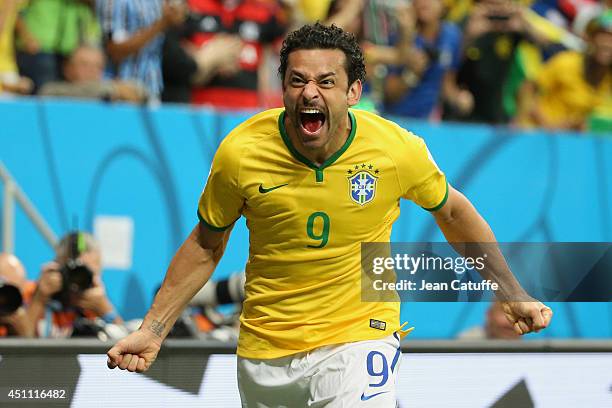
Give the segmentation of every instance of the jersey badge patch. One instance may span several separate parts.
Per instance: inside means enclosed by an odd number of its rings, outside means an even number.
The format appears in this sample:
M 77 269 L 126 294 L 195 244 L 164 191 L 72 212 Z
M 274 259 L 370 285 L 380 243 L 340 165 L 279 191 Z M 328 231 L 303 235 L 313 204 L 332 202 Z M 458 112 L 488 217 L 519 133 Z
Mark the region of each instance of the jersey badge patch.
M 378 177 L 373 174 L 378 174 L 378 170 L 372 171 L 373 167 L 372 165 L 368 166 L 363 165 L 361 166 L 355 166 L 355 170 L 351 169 L 348 171 L 349 193 L 351 200 L 362 206 L 370 202 L 374 199 L 376 191 Z

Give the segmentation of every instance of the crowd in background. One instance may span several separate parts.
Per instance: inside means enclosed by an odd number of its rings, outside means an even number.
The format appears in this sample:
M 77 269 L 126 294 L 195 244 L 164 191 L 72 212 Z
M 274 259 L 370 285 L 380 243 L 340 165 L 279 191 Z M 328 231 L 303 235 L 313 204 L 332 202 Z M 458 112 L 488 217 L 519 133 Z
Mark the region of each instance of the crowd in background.
M 362 42 L 369 74 L 360 108 L 375 110 L 383 114 L 435 120 L 458 120 L 554 129 L 609 129 L 612 115 L 612 17 L 610 0 L 217 0 L 0 0 L 0 94 L 29 94 L 89 98 L 138 103 L 161 101 L 237 109 L 255 109 L 282 105 L 280 81 L 276 74 L 277 56 L 285 32 L 302 24 L 317 21 L 340 26 L 354 33 Z

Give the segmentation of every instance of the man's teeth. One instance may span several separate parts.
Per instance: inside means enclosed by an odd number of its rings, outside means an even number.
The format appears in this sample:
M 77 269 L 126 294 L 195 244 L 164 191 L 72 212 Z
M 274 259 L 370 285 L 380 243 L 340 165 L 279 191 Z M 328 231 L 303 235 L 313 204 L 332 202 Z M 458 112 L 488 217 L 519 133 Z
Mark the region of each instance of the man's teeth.
M 307 114 L 314 114 L 321 113 L 321 111 L 317 109 L 303 109 L 299 112 Z

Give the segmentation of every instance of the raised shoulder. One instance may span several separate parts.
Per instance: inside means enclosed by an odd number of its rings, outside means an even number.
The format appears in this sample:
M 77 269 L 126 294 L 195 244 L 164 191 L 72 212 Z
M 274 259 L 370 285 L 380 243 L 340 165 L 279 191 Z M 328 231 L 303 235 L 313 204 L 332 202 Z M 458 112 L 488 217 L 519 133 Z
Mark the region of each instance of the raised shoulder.
M 280 108 L 274 108 L 255 114 L 235 127 L 226 137 L 224 140 L 240 139 L 240 141 L 247 141 L 251 139 L 256 139 L 260 137 L 269 135 L 271 133 L 278 132 L 278 118 L 284 109 Z
M 424 142 L 421 138 L 392 121 L 370 112 L 360 110 L 352 109 L 357 121 L 358 132 L 360 132 L 361 137 L 371 139 L 371 143 L 383 146 L 384 150 L 391 153 L 395 149 L 399 149 L 400 154 L 407 148 L 421 146 Z
M 355 111 L 359 136 L 362 142 L 370 148 L 374 147 L 383 155 L 390 159 L 394 166 L 401 197 L 412 200 L 418 205 L 427 209 L 437 208 L 444 199 L 446 191 L 446 178 L 433 159 L 423 139 L 410 132 L 393 122 L 371 113 L 360 111 Z
M 222 141 L 217 151 L 217 154 L 225 155 L 227 154 L 239 157 L 242 153 L 249 150 L 252 146 L 256 146 L 258 142 L 262 139 L 279 132 L 278 125 L 278 119 L 283 110 L 282 108 L 277 108 L 264 111 L 256 114 L 252 116 L 238 125 L 233 130 L 232 129 Z
M 246 198 L 246 194 L 244 189 L 243 170 L 250 159 L 257 155 L 257 150 L 261 145 L 260 141 L 273 138 L 275 132 L 279 141 L 278 118 L 282 110 L 277 109 L 262 112 L 254 115 L 234 128 L 222 141 L 215 154 L 204 191 L 201 196 L 198 208 L 198 213 L 201 221 L 208 225 L 209 229 L 220 231 L 225 229 L 235 221 L 240 215 Z

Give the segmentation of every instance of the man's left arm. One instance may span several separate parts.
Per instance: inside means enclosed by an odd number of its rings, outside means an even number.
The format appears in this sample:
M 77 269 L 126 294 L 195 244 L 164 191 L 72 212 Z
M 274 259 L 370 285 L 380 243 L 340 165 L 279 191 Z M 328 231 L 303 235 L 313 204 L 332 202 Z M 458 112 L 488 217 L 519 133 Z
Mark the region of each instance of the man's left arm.
M 463 256 L 468 256 L 468 252 L 482 244 L 487 251 L 486 267 L 480 272 L 484 278 L 497 283 L 500 288 L 497 295 L 501 297 L 504 312 L 509 321 L 513 324 L 514 330 L 521 335 L 534 331 L 536 332 L 548 326 L 552 317 L 552 310 L 540 302 L 530 297 L 523 289 L 510 270 L 497 244 L 493 231 L 467 198 L 449 185 L 448 198 L 443 206 L 432 213 L 439 227 L 450 244 Z

